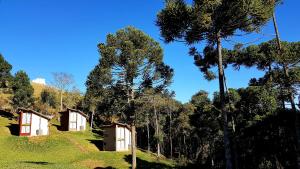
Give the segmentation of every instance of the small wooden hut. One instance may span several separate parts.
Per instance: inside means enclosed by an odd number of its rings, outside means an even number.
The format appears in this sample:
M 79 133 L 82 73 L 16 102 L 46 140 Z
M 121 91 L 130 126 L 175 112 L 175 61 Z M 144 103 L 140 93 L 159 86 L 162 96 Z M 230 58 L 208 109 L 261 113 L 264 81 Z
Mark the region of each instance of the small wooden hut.
M 131 133 L 130 126 L 126 124 L 118 123 L 112 123 L 114 124 L 104 126 L 102 127 L 104 131 L 103 147 L 104 151 L 126 151 L 130 150 L 131 146 Z
M 49 123 L 50 117 L 35 111 L 30 109 L 20 108 L 19 109 L 18 107 L 17 112 L 20 116 L 19 117 L 19 124 L 20 128 L 19 133 L 20 136 L 32 136 L 49 135 Z
M 62 112 L 58 112 L 61 114 L 60 118 L 61 126 L 61 130 L 64 131 L 82 131 L 86 130 L 87 117 L 88 117 L 87 115 L 82 112 L 83 111 L 67 108 L 67 110 Z

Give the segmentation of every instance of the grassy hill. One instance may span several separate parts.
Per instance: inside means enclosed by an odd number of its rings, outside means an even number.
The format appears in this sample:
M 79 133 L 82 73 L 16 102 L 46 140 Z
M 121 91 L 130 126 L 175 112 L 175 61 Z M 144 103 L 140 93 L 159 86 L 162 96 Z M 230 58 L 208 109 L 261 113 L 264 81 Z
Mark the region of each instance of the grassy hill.
M 49 86 L 45 85 L 32 82 L 31 83 L 31 84 L 34 89 L 34 97 L 36 98 L 40 97 L 41 92 L 45 89 L 50 88 Z
M 0 112 L 0 168 L 7 169 L 13 169 L 17 168 L 28 169 L 74 169 L 130 169 L 130 161 L 131 157 L 129 152 L 108 152 L 99 150 L 99 146 L 101 142 L 101 138 L 96 134 L 89 131 L 81 132 L 64 132 L 57 130 L 58 122 L 52 121 L 50 125 L 50 136 L 32 137 L 29 138 L 17 136 L 18 128 L 16 117 L 4 112 Z M 158 160 L 154 155 L 140 151 L 137 151 L 137 164 L 139 169 L 168 169 L 172 168 L 172 162 L 167 160 Z

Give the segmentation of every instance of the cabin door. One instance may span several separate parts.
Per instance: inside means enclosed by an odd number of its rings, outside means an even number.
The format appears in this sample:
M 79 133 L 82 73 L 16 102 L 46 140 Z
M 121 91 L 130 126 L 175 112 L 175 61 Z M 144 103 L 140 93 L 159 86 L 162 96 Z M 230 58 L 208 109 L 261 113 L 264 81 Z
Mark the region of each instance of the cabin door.
M 74 130 L 73 131 L 75 130 L 76 132 L 77 128 L 77 113 L 71 112 L 70 113 L 70 128 L 69 126 L 70 130 Z
M 20 134 L 21 136 L 25 136 L 30 135 L 31 127 L 31 119 L 32 113 L 21 113 L 21 117 L 20 130 L 21 131 Z
M 118 146 L 120 150 L 124 150 L 125 148 L 125 144 L 124 146 L 125 141 L 124 132 L 124 128 L 117 128 L 119 129 L 119 133 Z

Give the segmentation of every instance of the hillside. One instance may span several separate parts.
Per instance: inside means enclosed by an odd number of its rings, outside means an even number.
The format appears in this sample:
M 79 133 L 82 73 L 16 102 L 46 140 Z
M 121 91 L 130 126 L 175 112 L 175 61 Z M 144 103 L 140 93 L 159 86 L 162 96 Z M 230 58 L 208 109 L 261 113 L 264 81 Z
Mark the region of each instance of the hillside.
M 31 84 L 34 89 L 34 97 L 36 98 L 40 97 L 41 92 L 45 89 L 49 88 L 49 86 L 45 85 L 32 82 L 31 83 Z
M 57 130 L 58 123 L 54 121 L 51 122 L 50 131 L 50 136 L 34 137 L 29 138 L 17 136 L 18 128 L 16 117 L 4 112 L 0 112 L 0 168 L 7 169 L 21 168 L 24 169 L 42 169 L 46 168 L 53 169 L 51 168 L 60 169 L 90 169 L 88 168 L 97 169 L 130 169 L 130 161 L 131 157 L 129 152 L 110 152 L 100 151 L 99 148 L 101 144 L 101 138 L 96 134 L 89 131 L 81 132 L 64 132 Z M 166 160 L 160 160 L 159 163 L 154 155 L 138 151 L 137 156 L 137 160 L 138 168 L 145 169 L 168 169 L 172 168 L 171 162 Z

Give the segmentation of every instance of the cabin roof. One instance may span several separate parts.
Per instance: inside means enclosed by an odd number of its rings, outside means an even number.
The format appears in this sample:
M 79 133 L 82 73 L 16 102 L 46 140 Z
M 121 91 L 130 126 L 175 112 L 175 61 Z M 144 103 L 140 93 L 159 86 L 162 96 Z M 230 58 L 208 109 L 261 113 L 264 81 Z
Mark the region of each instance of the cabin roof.
M 19 113 L 21 111 L 25 112 L 29 112 L 35 114 L 48 120 L 52 119 L 48 116 L 38 112 L 31 109 L 21 108 L 17 108 L 17 113 Z
M 76 112 L 80 114 L 86 118 L 88 118 L 88 115 L 79 110 L 68 108 L 66 109 L 68 110 L 61 112 L 58 113 L 63 113 L 70 112 L 71 111 Z
M 115 122 L 109 125 L 103 125 L 102 128 L 108 128 L 115 127 L 117 125 L 124 127 L 126 127 L 129 131 L 131 129 L 130 125 L 123 123 Z

